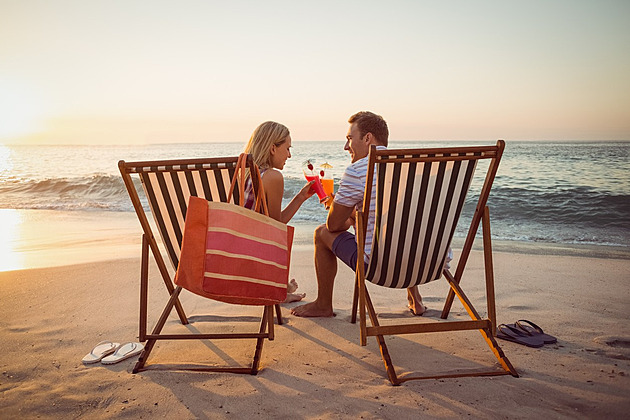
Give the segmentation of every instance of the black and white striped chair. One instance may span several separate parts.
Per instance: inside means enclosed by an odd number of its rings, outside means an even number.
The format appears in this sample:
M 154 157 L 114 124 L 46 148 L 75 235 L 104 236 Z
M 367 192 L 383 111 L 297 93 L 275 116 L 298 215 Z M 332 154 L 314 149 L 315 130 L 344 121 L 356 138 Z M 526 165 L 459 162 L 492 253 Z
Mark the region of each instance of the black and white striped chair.
M 413 379 L 504 374 L 519 376 L 494 339 L 496 323 L 492 258 L 487 201 L 505 144 L 501 139 L 495 146 L 450 148 L 381 150 L 372 147 L 370 151 L 363 211 L 357 213 L 359 254 L 356 273 L 357 279 L 351 321 L 356 322 L 357 303 L 360 317 L 361 344 L 366 345 L 368 335 L 377 337 L 389 379 L 395 385 Z M 504 370 L 478 371 L 435 376 L 417 376 L 397 377 L 384 339 L 385 335 L 466 330 L 479 329 Z M 472 319 L 468 321 L 426 322 L 380 325 L 366 287 L 365 280 L 380 286 L 403 289 L 424 284 L 439 279 L 443 274 L 451 288 L 441 317 L 446 319 L 452 303 L 453 295 L 457 295 Z M 488 318 L 482 319 L 459 285 L 479 226 L 482 219 Z M 480 189 L 477 202 L 454 275 L 445 266 L 446 257 L 472 181 L 477 163 L 480 159 L 489 161 L 484 182 Z M 375 204 L 376 215 L 370 263 L 365 269 L 363 261 L 368 209 Z M 376 203 L 371 202 L 374 177 L 376 177 Z M 370 319 L 372 326 L 367 326 L 366 311 Z
M 234 367 L 194 366 L 192 370 L 218 371 L 257 374 L 264 339 L 274 340 L 273 306 L 264 307 L 259 331 L 254 333 L 176 334 L 160 334 L 174 307 L 182 324 L 189 324 L 179 297 L 182 287 L 174 286 L 172 276 L 163 257 L 162 251 L 154 235 L 148 214 L 150 209 L 156 229 L 160 236 L 164 251 L 173 269 L 176 270 L 179 262 L 187 205 L 190 196 L 197 196 L 212 201 L 227 202 L 230 185 L 235 171 L 238 157 L 130 162 L 120 161 L 118 165 L 126 187 L 143 230 L 142 245 L 139 340 L 147 343 L 133 371 L 134 373 L 146 369 L 145 364 L 157 340 L 204 339 L 255 339 L 257 343 L 251 367 Z M 151 333 L 147 334 L 148 274 L 149 250 L 153 256 L 170 296 L 167 303 Z M 136 188 L 132 176 L 141 180 L 142 190 Z M 280 306 L 276 305 L 278 324 L 282 323 Z M 235 188 L 232 202 L 238 202 L 238 188 Z M 142 193 L 148 204 L 149 210 L 145 208 L 140 197 Z M 247 166 L 253 168 L 253 160 L 248 156 Z M 256 192 L 258 185 L 253 185 Z

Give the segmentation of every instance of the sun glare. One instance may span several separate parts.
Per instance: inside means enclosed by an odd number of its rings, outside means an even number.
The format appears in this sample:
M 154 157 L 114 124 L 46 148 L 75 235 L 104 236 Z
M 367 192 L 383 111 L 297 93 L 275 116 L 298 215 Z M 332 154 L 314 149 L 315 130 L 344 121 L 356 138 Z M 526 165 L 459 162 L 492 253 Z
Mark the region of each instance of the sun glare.
M 16 86 L 0 85 L 0 114 L 2 117 L 2 122 L 0 125 L 0 143 L 6 143 L 17 138 L 37 133 L 42 130 L 42 122 L 43 111 L 42 98 L 27 88 L 21 89 Z
M 0 209 L 0 230 L 4 238 L 0 243 L 0 271 L 5 271 L 21 269 L 25 268 L 24 254 L 18 251 L 20 229 L 23 222 L 22 215 L 18 210 L 8 209 Z
M 10 173 L 13 169 L 13 162 L 11 158 L 11 150 L 7 147 L 0 144 L 0 178 L 1 180 L 5 173 Z

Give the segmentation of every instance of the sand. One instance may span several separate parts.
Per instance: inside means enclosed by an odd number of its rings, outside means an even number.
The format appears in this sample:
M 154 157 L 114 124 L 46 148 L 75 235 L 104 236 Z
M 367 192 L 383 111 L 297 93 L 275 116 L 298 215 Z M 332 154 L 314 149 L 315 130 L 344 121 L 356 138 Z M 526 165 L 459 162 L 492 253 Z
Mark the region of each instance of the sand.
M 136 357 L 114 365 L 82 365 L 81 359 L 99 340 L 135 341 L 138 333 L 139 259 L 123 258 L 83 264 L 0 272 L 0 412 L 2 418 L 374 418 L 620 418 L 630 411 L 630 333 L 627 322 L 630 309 L 630 260 L 625 253 L 608 255 L 604 247 L 592 254 L 609 258 L 589 258 L 589 250 L 573 250 L 573 255 L 554 255 L 512 245 L 510 252 L 494 252 L 498 322 L 513 322 L 522 318 L 532 320 L 559 339 L 557 344 L 534 349 L 499 339 L 499 343 L 522 377 L 507 376 L 411 381 L 395 388 L 388 383 L 375 339 L 360 347 L 358 328 L 349 322 L 353 273 L 345 267 L 340 268 L 335 294 L 335 319 L 302 319 L 288 313 L 293 304 L 283 305 L 286 324 L 276 328 L 276 340 L 264 344 L 261 370 L 258 376 L 157 370 L 131 374 Z M 458 368 L 495 367 L 496 362 L 477 330 L 450 334 L 438 333 L 387 339 L 399 375 L 408 372 L 437 373 Z M 254 347 L 247 341 L 215 342 L 159 342 L 148 364 L 172 362 L 217 364 L 249 362 Z M 255 329 L 259 309 L 218 303 L 184 292 L 181 299 L 195 330 L 211 332 L 218 328 Z M 311 250 L 303 243 L 293 254 L 292 271 L 308 301 L 317 296 Z M 462 285 L 481 313 L 486 313 L 481 252 L 474 251 Z M 411 317 L 405 306 L 404 292 L 371 287 L 378 313 L 386 320 L 396 315 Z M 437 318 L 447 290 L 445 281 L 437 281 L 420 288 L 430 311 L 425 316 Z M 155 322 L 167 294 L 153 264 L 150 271 L 150 321 Z M 467 315 L 457 301 L 449 319 L 465 319 Z M 165 327 L 170 331 L 186 331 L 172 315 Z
M 0 267 L 0 418 L 384 418 L 534 418 L 618 418 L 630 411 L 630 331 L 626 322 L 630 313 L 630 253 L 624 248 L 494 242 L 498 322 L 511 323 L 519 319 L 530 319 L 558 338 L 558 343 L 534 349 L 499 339 L 499 343 L 522 377 L 509 376 L 412 381 L 395 388 L 389 384 L 375 339 L 369 339 L 367 347 L 360 347 L 358 327 L 349 322 L 353 273 L 341 266 L 335 290 L 335 319 L 303 319 L 291 315 L 289 309 L 297 304 L 283 304 L 285 324 L 276 328 L 276 340 L 264 344 L 261 372 L 256 376 L 215 373 L 154 370 L 131 374 L 137 357 L 112 365 L 82 365 L 81 360 L 100 340 L 137 341 L 139 301 L 139 226 L 133 214 L 3 210 L 5 242 Z M 387 340 L 399 375 L 410 373 L 433 374 L 460 369 L 498 366 L 478 331 L 391 337 Z M 184 328 L 172 314 L 164 331 L 186 332 L 190 329 L 204 332 L 256 330 L 260 309 L 219 303 L 184 292 L 181 298 L 191 324 Z M 159 342 L 149 360 L 149 364 L 248 364 L 254 351 L 252 341 Z M 308 302 L 316 297 L 310 226 L 298 228 L 291 270 Z M 482 315 L 486 312 L 481 252 L 475 247 L 462 285 Z M 395 316 L 410 318 L 403 291 L 369 288 L 383 322 Z M 447 290 L 446 282 L 439 281 L 420 287 L 429 311 L 423 318 L 438 318 Z M 167 293 L 153 263 L 150 270 L 150 329 L 159 315 Z M 468 319 L 463 307 L 456 301 L 449 319 Z

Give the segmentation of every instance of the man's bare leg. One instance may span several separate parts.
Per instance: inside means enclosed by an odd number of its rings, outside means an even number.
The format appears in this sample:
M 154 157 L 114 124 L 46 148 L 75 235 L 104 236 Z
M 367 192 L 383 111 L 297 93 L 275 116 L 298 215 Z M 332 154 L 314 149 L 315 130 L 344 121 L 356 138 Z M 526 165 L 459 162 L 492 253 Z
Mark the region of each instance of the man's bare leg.
M 341 232 L 330 233 L 325 225 L 321 225 L 315 230 L 314 237 L 314 244 L 315 248 L 314 257 L 318 288 L 318 295 L 315 301 L 294 308 L 290 311 L 294 315 L 302 317 L 329 317 L 334 316 L 333 307 L 332 303 L 334 282 L 337 271 L 337 258 L 332 251 L 332 245 L 335 239 Z
M 425 305 L 423 305 L 422 299 L 417 286 L 415 286 L 407 289 L 408 299 L 408 307 L 414 315 L 421 316 L 427 309 Z

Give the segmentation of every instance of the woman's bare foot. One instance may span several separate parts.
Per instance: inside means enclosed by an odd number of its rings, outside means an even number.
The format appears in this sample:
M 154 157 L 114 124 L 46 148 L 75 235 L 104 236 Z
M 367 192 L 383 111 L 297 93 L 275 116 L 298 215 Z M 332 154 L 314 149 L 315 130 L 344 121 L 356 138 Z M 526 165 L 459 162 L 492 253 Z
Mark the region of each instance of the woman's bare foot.
M 287 287 L 287 293 L 289 294 L 293 293 L 298 289 L 298 285 L 295 279 L 291 279 L 288 284 Z
M 287 293 L 287 296 L 284 302 L 282 303 L 288 303 L 300 301 L 307 295 L 304 293 L 296 294 L 298 293 Z
M 321 307 L 317 301 L 309 303 L 291 309 L 291 313 L 296 316 L 303 317 L 330 317 L 335 316 L 332 307 Z

